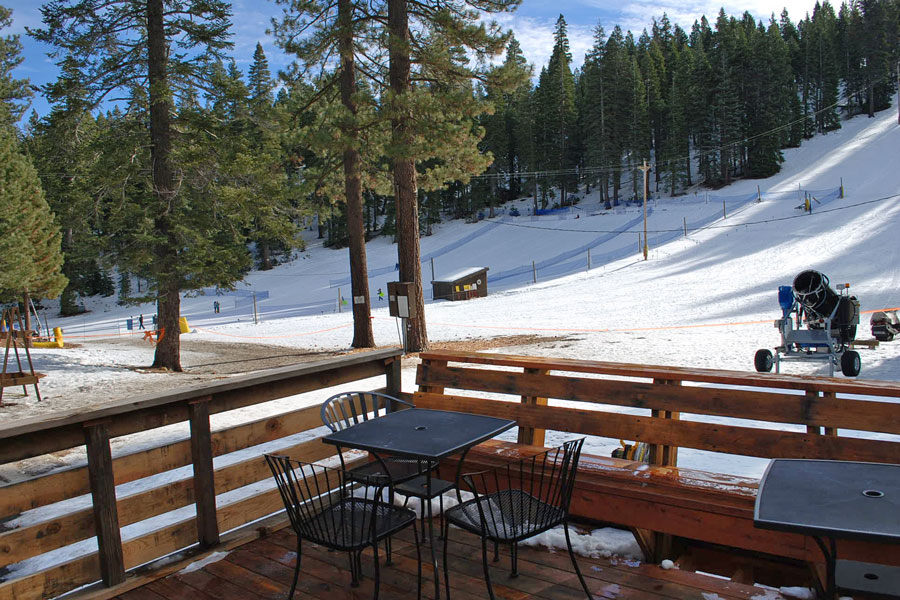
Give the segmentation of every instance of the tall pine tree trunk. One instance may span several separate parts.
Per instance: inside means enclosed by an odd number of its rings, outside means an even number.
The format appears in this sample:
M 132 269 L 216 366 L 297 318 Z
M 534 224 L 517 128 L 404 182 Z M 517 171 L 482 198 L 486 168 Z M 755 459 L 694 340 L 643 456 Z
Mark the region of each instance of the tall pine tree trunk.
M 413 283 L 413 297 L 409 299 L 414 317 L 407 319 L 407 351 L 414 352 L 426 350 L 428 346 L 421 272 L 418 227 L 417 178 L 414 158 L 406 156 L 412 140 L 409 109 L 406 105 L 410 84 L 411 70 L 408 23 L 407 0 L 389 0 L 388 6 L 389 48 L 389 85 L 395 101 L 394 114 L 392 118 L 392 144 L 394 148 L 393 175 L 396 207 L 399 273 L 401 281 Z
M 350 120 L 343 128 L 344 144 L 343 161 L 349 242 L 349 250 L 354 328 L 352 346 L 356 348 L 370 348 L 375 346 L 370 316 L 370 298 L 368 284 L 360 166 L 360 156 L 358 148 L 358 132 L 355 120 L 357 109 L 355 95 L 357 91 L 353 42 L 352 13 L 352 0 L 338 0 L 339 22 L 339 50 L 341 58 L 341 74 L 340 83 L 342 103 L 350 115 Z
M 180 332 L 179 325 L 180 307 L 179 282 L 177 270 L 178 257 L 177 252 L 178 244 L 172 219 L 175 195 L 173 171 L 170 163 L 171 147 L 170 114 L 170 92 L 167 81 L 167 48 L 164 26 L 164 0 L 147 0 L 148 73 L 152 173 L 153 184 L 158 204 L 154 222 L 156 239 L 154 251 L 155 259 L 154 269 L 157 282 L 158 304 L 158 326 L 165 331 L 156 347 L 153 367 L 181 372 L 180 355 Z

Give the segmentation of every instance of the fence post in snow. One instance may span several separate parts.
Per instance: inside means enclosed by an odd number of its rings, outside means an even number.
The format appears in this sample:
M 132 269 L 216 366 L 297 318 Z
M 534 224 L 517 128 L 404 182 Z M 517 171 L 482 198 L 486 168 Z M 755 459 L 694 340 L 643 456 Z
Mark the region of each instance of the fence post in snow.
M 337 299 L 338 312 L 340 313 L 342 312 L 341 301 L 341 290 L 342 289 L 338 288 Z
M 591 263 L 590 248 L 588 248 L 587 251 L 587 270 L 589 271 L 591 268 Z
M 433 256 L 430 260 L 431 266 L 431 278 L 433 282 L 435 279 L 434 263 L 434 259 Z
M 687 236 L 686 217 L 683 217 L 684 235 L 686 238 Z
M 533 283 L 536 283 L 537 279 L 536 278 L 536 265 L 534 259 L 533 262 Z
M 842 177 L 840 179 L 840 189 L 839 198 L 843 199 L 844 197 L 844 189 Z
M 757 202 L 761 202 L 761 192 L 759 184 L 757 187 L 757 191 L 758 197 Z
M 723 200 L 723 219 L 727 219 L 726 206 L 726 202 L 727 201 Z

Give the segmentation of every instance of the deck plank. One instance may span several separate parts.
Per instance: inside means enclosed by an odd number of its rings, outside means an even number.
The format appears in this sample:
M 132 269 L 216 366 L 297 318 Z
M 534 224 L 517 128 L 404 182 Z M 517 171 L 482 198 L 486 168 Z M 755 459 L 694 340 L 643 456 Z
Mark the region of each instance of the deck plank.
M 296 540 L 291 529 L 284 529 L 240 547 L 221 560 L 192 573 L 177 573 L 121 596 L 122 600 L 206 600 L 211 599 L 284 600 L 291 585 L 296 557 Z M 720 600 L 750 600 L 756 596 L 776 600 L 783 598 L 777 591 L 738 583 L 687 571 L 666 570 L 656 565 L 614 558 L 587 558 L 578 556 L 578 562 L 594 598 L 609 600 L 694 600 L 712 596 Z M 519 546 L 519 577 L 509 577 L 509 550 L 501 547 L 499 563 L 489 562 L 494 591 L 498 599 L 582 600 L 584 595 L 566 551 Z M 371 548 L 362 553 L 363 578 L 359 587 L 351 588 L 347 553 L 330 551 L 314 544 L 305 543 L 295 600 L 370 599 L 374 591 L 374 565 Z M 480 539 L 455 528 L 450 534 L 448 549 L 452 600 L 478 600 L 488 598 L 483 576 Z M 417 552 L 411 530 L 406 530 L 393 540 L 393 564 L 386 567 L 383 546 L 379 550 L 382 598 L 404 600 L 416 598 Z M 423 562 L 422 598 L 434 598 L 433 578 L 428 545 L 421 547 Z M 443 540 L 437 539 L 438 564 L 443 597 Z

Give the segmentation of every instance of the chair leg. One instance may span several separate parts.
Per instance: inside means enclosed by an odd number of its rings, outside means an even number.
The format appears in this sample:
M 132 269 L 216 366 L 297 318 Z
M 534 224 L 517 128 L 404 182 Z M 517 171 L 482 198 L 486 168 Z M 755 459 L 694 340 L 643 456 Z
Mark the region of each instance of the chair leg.
M 495 597 L 492 588 L 487 556 L 487 538 L 482 535 L 482 548 L 483 568 L 489 597 L 491 600 L 495 600 Z M 495 551 L 497 551 L 498 545 L 495 541 Z
M 440 515 L 439 516 L 439 524 L 441 533 L 443 533 L 444 513 L 443 494 L 441 494 L 439 498 Z
M 378 552 L 377 548 L 378 544 L 377 541 L 373 544 L 374 566 L 374 593 L 373 600 L 378 600 L 380 589 L 380 572 Z M 387 538 L 388 542 L 391 538 Z M 360 552 L 360 558 L 361 556 L 361 550 Z
M 499 562 L 500 558 L 499 557 L 499 544 L 498 542 L 494 542 L 494 556 L 493 561 L 495 562 Z
M 511 545 L 511 577 L 518 577 L 517 564 L 518 552 L 517 543 L 513 542 Z
M 563 525 L 569 554 L 573 564 L 576 573 L 588 599 L 588 600 L 592 600 L 593 597 L 584 579 L 575 557 L 571 542 L 567 523 L 564 523 Z
M 422 570 L 421 551 L 419 541 L 418 533 L 415 520 L 412 525 L 413 529 L 415 544 L 416 542 L 417 560 L 417 600 L 421 600 L 422 592 Z
M 450 598 L 449 572 L 448 559 L 448 552 L 449 530 L 449 522 L 445 520 L 443 523 L 443 529 L 442 533 L 444 542 L 443 547 L 443 560 L 444 576 L 446 595 L 447 600 L 451 599 Z M 424 536 L 424 525 L 423 523 L 423 538 Z
M 386 559 L 385 564 L 389 566 L 392 564 L 392 555 L 391 536 L 385 538 L 385 547 Z
M 299 574 L 300 570 L 301 558 L 301 540 L 299 536 L 297 538 L 296 561 L 293 580 L 287 600 L 292 600 L 294 594 L 298 583 Z
M 359 564 L 359 553 L 349 552 L 349 556 L 351 573 L 351 587 L 359 587 L 360 583 L 361 571 Z

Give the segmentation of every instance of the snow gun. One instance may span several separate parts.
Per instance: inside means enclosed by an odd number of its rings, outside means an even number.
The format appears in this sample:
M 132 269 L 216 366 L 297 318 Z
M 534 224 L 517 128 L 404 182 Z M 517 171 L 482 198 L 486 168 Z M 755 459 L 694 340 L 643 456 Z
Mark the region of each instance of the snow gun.
M 775 348 L 775 353 L 768 349 L 761 349 L 756 352 L 754 366 L 758 372 L 770 372 L 774 366 L 776 373 L 780 371 L 780 362 L 785 361 L 824 361 L 829 365 L 829 376 L 833 376 L 835 368 L 839 366 L 843 375 L 853 378 L 860 373 L 861 361 L 858 352 L 849 349 L 850 344 L 854 341 L 859 320 L 860 304 L 856 297 L 849 295 L 849 284 L 838 284 L 839 293 L 830 287 L 828 277 L 819 271 L 807 270 L 796 276 L 792 286 L 779 286 L 778 299 L 783 315 L 773 323 L 781 336 L 781 345 Z

